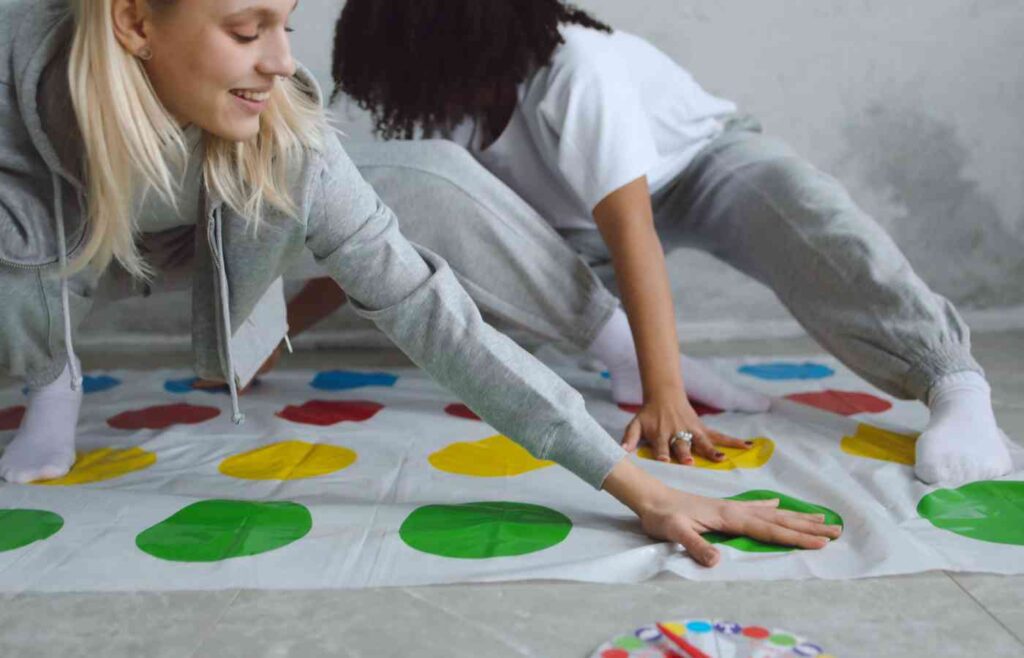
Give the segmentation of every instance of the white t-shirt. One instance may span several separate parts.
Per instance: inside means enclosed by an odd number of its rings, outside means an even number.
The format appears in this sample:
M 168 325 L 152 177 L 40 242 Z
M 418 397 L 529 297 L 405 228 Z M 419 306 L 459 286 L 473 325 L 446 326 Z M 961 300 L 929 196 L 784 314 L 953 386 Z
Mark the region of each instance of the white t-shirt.
M 448 137 L 467 148 L 484 166 L 524 198 L 556 228 L 594 228 L 593 208 L 613 191 L 646 174 L 652 194 L 682 173 L 699 151 L 723 131 L 723 119 L 737 110 L 735 104 L 705 92 L 689 73 L 644 39 L 622 32 L 607 33 L 570 24 L 560 29 L 566 42 L 557 48 L 549 65 L 537 71 L 517 88 L 518 103 L 506 128 L 487 149 L 480 148 L 482 134 L 477 121 L 467 121 Z

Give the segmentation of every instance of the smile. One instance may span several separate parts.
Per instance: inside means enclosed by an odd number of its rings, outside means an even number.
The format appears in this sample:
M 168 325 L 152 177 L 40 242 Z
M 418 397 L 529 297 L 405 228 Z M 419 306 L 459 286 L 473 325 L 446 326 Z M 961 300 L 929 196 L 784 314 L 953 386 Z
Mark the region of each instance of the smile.
M 232 94 L 238 97 L 252 102 L 261 103 L 267 101 L 270 97 L 270 91 L 230 90 Z

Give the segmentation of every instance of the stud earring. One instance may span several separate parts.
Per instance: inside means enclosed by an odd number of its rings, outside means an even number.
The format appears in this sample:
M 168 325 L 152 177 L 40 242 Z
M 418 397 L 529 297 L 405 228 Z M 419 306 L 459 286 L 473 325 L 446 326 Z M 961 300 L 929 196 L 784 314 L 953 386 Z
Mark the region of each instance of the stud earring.
M 136 55 L 140 60 L 148 61 L 152 59 L 153 55 L 152 51 L 149 46 L 145 46 L 137 52 Z

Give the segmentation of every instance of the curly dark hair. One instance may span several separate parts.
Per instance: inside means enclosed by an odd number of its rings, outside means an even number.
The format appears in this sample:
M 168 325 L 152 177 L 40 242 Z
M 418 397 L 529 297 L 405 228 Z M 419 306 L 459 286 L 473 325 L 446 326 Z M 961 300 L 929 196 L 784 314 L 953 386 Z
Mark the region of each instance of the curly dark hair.
M 336 85 L 331 99 L 343 92 L 372 114 L 377 134 L 385 138 L 413 138 L 418 127 L 426 137 L 443 133 L 467 118 L 485 118 L 489 109 L 486 90 L 498 95 L 522 82 L 536 69 L 547 64 L 556 48 L 564 41 L 558 29 L 561 24 L 570 23 L 609 33 L 612 29 L 581 10 L 560 0 L 348 0 L 336 25 L 332 74 Z

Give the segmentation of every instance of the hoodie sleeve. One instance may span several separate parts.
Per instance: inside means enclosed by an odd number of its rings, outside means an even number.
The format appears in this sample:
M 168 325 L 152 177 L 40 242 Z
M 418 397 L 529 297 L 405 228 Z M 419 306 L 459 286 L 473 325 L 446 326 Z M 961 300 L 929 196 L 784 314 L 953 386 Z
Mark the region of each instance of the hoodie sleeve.
M 420 367 L 462 399 L 481 418 L 539 458 L 556 461 L 597 489 L 625 452 L 586 411 L 582 396 L 536 359 L 482 320 L 480 313 L 443 258 L 407 241 L 400 233 L 396 217 L 360 175 L 335 138 L 331 137 L 323 172 L 313 183 L 306 245 L 349 296 L 358 314 L 371 320 Z

